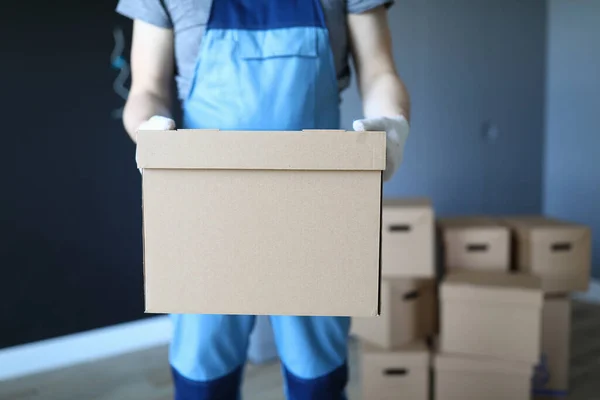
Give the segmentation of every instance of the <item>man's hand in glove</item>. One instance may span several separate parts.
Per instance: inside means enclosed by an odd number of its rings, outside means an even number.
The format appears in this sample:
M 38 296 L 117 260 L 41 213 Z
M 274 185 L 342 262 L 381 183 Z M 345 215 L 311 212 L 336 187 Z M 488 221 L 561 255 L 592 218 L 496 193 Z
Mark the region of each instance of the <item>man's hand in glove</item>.
M 406 140 L 409 134 L 409 124 L 405 117 L 401 116 L 395 117 L 382 117 L 357 120 L 352 124 L 355 131 L 386 131 L 386 168 L 383 174 L 383 181 L 389 181 L 402 163 L 404 149 Z
M 144 130 L 175 130 L 175 124 L 174 120 L 166 117 L 155 115 L 150 118 L 144 122 L 138 127 L 137 131 Z

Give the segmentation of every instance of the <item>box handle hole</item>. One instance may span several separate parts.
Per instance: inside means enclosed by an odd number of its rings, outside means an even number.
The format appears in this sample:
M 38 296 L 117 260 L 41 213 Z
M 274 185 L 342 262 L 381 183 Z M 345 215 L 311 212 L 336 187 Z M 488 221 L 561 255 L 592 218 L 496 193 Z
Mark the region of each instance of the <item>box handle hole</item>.
M 411 231 L 411 226 L 407 224 L 397 224 L 389 226 L 389 231 L 392 232 L 407 232 Z
M 390 368 L 384 370 L 384 375 L 389 376 L 404 376 L 408 375 L 408 370 L 403 368 Z
M 413 300 L 419 297 L 419 295 L 420 295 L 418 290 L 414 290 L 414 291 L 407 292 L 403 297 L 404 300 L 407 301 Z
M 470 252 L 484 252 L 488 251 L 488 245 L 486 244 L 470 244 L 466 246 L 467 251 Z
M 562 242 L 560 243 L 556 243 L 552 244 L 551 248 L 553 252 L 565 252 L 570 251 L 572 247 L 571 243 Z

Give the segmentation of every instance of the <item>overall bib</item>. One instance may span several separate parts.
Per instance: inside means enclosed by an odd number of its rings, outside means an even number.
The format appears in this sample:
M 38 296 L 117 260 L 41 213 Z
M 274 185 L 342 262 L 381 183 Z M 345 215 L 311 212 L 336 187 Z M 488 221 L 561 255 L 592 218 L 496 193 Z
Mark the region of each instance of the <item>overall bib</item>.
M 190 94 L 183 104 L 184 128 L 200 128 L 228 130 L 290 130 L 339 128 L 339 93 L 331 48 L 320 0 L 214 0 L 206 31 L 202 40 Z M 173 314 L 174 332 L 169 355 L 175 386 L 176 400 L 199 400 L 209 399 L 230 400 L 239 399 L 241 377 L 246 359 L 249 337 L 254 324 L 254 316 L 232 315 L 199 315 Z M 287 398 L 297 400 L 340 400 L 345 398 L 344 390 L 347 380 L 347 342 L 350 319 L 345 317 L 315 317 L 271 316 L 271 321 L 282 366 Z

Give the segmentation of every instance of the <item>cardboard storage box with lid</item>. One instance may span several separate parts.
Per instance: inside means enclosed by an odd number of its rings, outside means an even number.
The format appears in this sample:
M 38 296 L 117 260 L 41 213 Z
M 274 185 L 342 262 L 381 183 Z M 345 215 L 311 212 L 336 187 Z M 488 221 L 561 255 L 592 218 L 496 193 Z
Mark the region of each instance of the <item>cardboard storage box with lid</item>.
M 542 277 L 542 289 L 548 293 L 566 293 L 572 291 L 586 291 L 589 285 L 591 265 L 591 229 L 586 226 L 556 219 L 539 216 L 524 216 L 520 217 L 509 217 L 498 220 L 511 228 L 514 234 L 515 259 L 514 263 L 518 271 Z
M 535 365 L 539 361 L 540 350 L 542 306 L 543 296 L 538 278 L 526 275 L 486 271 L 465 271 L 452 272 L 447 274 L 440 288 L 441 320 L 441 349 L 443 353 L 489 357 L 502 359 Z
M 508 271 L 510 267 L 510 236 L 508 228 L 490 218 L 482 217 L 453 217 L 440 219 L 438 223 L 441 233 L 444 258 L 444 265 L 447 270 L 468 269 Z
M 419 277 L 423 278 L 435 276 L 434 244 L 434 213 L 431 203 L 428 199 L 408 198 L 388 198 L 383 200 L 382 223 L 382 277 L 387 278 L 412 278 Z
M 352 318 L 351 333 L 366 341 L 385 349 L 394 349 L 412 342 L 429 337 L 435 333 L 437 326 L 437 288 L 434 280 L 425 278 L 417 279 L 384 279 L 381 283 L 381 313 L 380 317 Z
M 180 130 L 167 132 L 143 131 L 138 133 L 137 162 L 142 172 L 144 241 L 145 304 L 147 313 L 176 313 L 362 316 L 379 315 L 379 299 L 382 171 L 385 167 L 385 132 L 307 131 L 252 131 Z
M 570 372 L 569 366 L 570 358 L 571 300 L 569 296 L 546 296 L 544 302 L 542 324 L 542 349 L 540 361 L 536 367 L 533 383 L 533 391 L 536 399 L 559 398 L 564 398 L 568 395 Z
M 390 400 L 394 399 L 417 400 L 429 400 L 431 389 L 431 354 L 425 340 L 408 344 L 392 351 L 379 348 L 370 344 L 362 343 L 360 351 L 361 363 L 361 372 L 363 399 L 374 400 Z
M 529 400 L 531 396 L 531 381 L 533 374 L 533 365 L 529 363 L 514 362 L 484 357 L 450 355 L 442 353 L 434 355 L 434 395 L 436 400 Z

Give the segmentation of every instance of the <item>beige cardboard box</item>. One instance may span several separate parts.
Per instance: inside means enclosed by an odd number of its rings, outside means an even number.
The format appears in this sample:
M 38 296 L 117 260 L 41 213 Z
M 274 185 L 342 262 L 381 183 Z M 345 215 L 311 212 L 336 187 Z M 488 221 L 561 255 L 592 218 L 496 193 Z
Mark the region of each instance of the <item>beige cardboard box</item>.
M 385 132 L 308 131 L 290 132 L 190 130 L 167 132 L 144 131 L 138 134 L 137 162 L 143 176 L 144 257 L 146 312 L 179 313 L 367 316 L 379 314 L 380 255 L 382 171 L 385 167 Z
M 419 341 L 402 347 L 393 351 L 384 350 L 365 343 L 361 344 L 361 367 L 363 399 L 367 400 L 392 400 L 396 399 L 409 400 L 429 400 L 430 396 L 431 360 L 431 355 L 425 341 Z
M 384 199 L 382 215 L 383 220 L 382 227 L 382 277 L 396 278 L 435 277 L 434 247 L 434 212 L 430 201 L 426 199 Z
M 501 221 L 512 228 L 515 235 L 515 263 L 518 270 L 525 273 L 541 276 L 543 290 L 548 293 L 566 293 L 572 291 L 586 291 L 589 285 L 591 264 L 591 228 L 584 226 L 556 219 L 536 216 L 506 218 Z
M 489 358 L 467 357 L 443 354 L 436 354 L 434 363 L 435 367 L 434 376 L 434 394 L 436 400 L 529 400 L 531 396 L 531 378 L 533 374 L 533 364 L 509 362 Z
M 387 349 L 394 349 L 420 339 L 424 339 L 435 333 L 437 322 L 437 290 L 433 279 L 383 279 L 381 283 L 381 315 L 377 317 L 353 318 L 351 328 L 352 334 L 380 347 Z
M 445 218 L 438 221 L 442 236 L 444 259 L 445 270 L 467 269 L 508 271 L 510 267 L 510 238 L 509 229 L 489 218 L 479 217 L 459 217 L 455 218 Z
M 540 363 L 537 365 L 534 377 L 534 394 L 538 397 L 543 398 L 554 397 L 563 398 L 567 396 L 569 387 L 570 334 L 571 322 L 571 300 L 567 295 L 558 297 L 546 297 L 544 301 L 542 324 L 542 351 Z
M 441 352 L 452 354 L 494 357 L 511 361 L 524 362 L 534 366 L 538 361 L 540 356 L 541 323 L 543 295 L 540 286 L 539 278 L 531 276 L 487 271 L 464 271 L 449 272 L 441 286 Z

